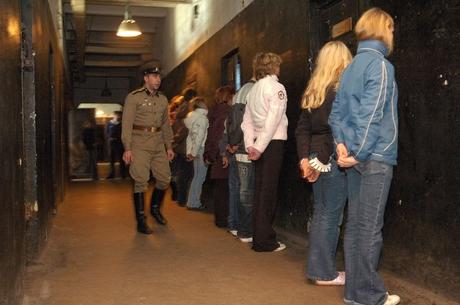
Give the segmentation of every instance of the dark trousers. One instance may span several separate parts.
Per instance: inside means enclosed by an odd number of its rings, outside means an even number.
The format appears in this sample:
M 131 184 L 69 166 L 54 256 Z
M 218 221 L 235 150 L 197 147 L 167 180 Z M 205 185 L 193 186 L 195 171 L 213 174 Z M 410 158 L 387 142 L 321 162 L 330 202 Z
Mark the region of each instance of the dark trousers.
M 87 149 L 89 161 L 88 159 L 88 169 L 94 181 L 99 179 L 98 174 L 97 167 L 97 163 L 96 150 L 94 149 Z
M 229 212 L 229 196 L 228 179 L 213 179 L 214 208 L 215 222 L 215 226 L 223 228 L 227 228 L 228 222 L 227 224 Z
M 176 183 L 177 191 L 177 200 L 179 204 L 186 205 L 187 201 L 188 192 L 191 181 L 193 177 L 193 162 L 186 161 L 186 155 L 177 153 L 172 163 L 172 181 Z
M 276 233 L 272 227 L 276 211 L 278 199 L 277 194 L 279 176 L 283 160 L 284 148 L 285 141 L 281 140 L 272 140 L 269 144 L 259 160 L 255 161 L 255 197 L 253 209 L 253 244 L 252 249 L 259 252 L 272 251 L 276 249 L 279 245 L 276 239 Z
M 111 140 L 110 143 L 110 171 L 109 176 L 115 176 L 115 162 L 119 162 L 119 165 L 120 175 L 123 178 L 127 177 L 126 176 L 126 167 L 124 162 L 122 158 L 124 150 L 122 145 L 121 140 Z

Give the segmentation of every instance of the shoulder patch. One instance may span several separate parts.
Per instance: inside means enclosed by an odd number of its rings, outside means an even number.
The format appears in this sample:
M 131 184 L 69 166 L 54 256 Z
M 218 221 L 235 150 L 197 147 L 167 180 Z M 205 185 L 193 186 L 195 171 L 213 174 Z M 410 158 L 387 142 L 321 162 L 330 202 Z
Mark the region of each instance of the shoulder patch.
M 145 88 L 143 87 L 140 88 L 135 90 L 130 93 L 130 94 L 134 95 L 139 93 L 145 91 Z
M 282 100 L 285 98 L 285 95 L 283 91 L 281 90 L 279 91 L 278 92 L 278 97 L 281 101 Z

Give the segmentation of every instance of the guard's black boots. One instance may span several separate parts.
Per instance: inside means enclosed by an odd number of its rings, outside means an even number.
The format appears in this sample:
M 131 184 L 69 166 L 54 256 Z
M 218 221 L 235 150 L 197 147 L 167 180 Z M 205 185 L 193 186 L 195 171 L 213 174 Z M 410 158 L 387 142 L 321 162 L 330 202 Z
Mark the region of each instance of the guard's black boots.
M 153 217 L 158 223 L 162 225 L 166 225 L 167 221 L 166 220 L 161 213 L 160 209 L 165 194 L 165 190 L 160 190 L 156 188 L 155 188 L 152 194 L 151 201 L 151 213 Z
M 144 193 L 134 193 L 133 195 L 134 201 L 135 211 L 137 223 L 137 230 L 139 233 L 148 234 L 152 234 L 153 232 L 148 226 L 146 220 L 146 218 L 144 214 Z

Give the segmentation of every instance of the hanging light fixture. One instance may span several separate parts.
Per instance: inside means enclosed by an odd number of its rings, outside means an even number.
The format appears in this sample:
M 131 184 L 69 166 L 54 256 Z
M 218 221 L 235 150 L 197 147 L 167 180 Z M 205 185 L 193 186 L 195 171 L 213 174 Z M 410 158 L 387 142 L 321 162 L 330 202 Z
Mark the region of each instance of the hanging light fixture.
M 132 17 L 130 7 L 128 2 L 125 7 L 124 18 L 124 19 L 120 24 L 116 35 L 120 37 L 135 37 L 141 35 L 142 33 L 139 27 L 136 22 Z
M 112 94 L 109 88 L 108 87 L 107 78 L 105 78 L 105 85 L 101 93 L 101 96 L 104 97 L 108 97 L 112 96 Z

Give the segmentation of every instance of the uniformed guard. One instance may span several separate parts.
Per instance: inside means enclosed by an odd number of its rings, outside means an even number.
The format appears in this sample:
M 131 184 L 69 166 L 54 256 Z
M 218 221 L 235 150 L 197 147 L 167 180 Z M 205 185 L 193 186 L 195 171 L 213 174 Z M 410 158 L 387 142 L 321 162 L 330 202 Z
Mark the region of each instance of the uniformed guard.
M 124 162 L 130 165 L 129 172 L 134 181 L 134 202 L 137 225 L 137 232 L 151 235 L 152 231 L 148 226 L 144 214 L 144 193 L 148 188 L 150 173 L 156 178 L 156 184 L 151 199 L 151 214 L 159 224 L 166 225 L 166 220 L 162 215 L 160 209 L 166 190 L 170 182 L 170 169 L 168 160 L 172 160 L 174 156 L 172 145 L 173 136 L 168 117 L 168 102 L 166 97 L 158 90 L 161 83 L 160 68 L 155 65 L 148 65 L 143 68 L 144 83 L 143 87 L 129 93 L 125 100 L 122 122 L 122 140 L 125 150 L 123 157 Z

